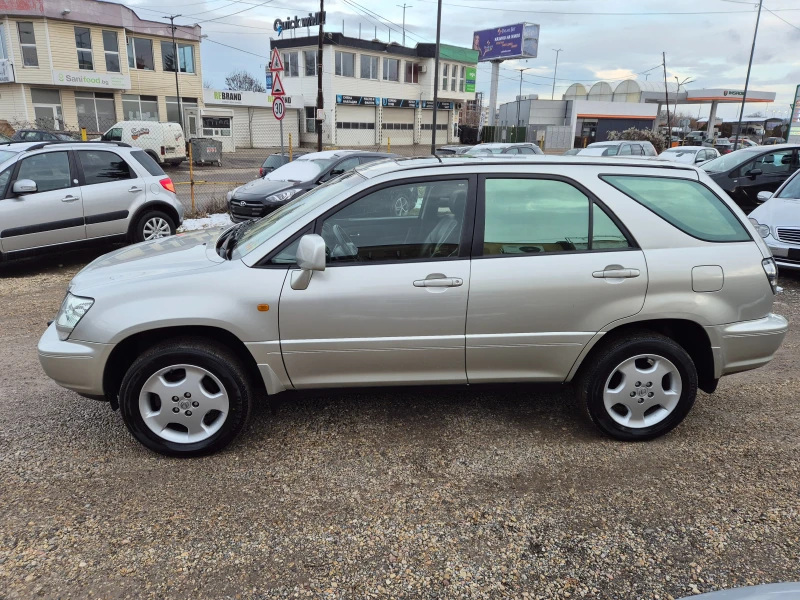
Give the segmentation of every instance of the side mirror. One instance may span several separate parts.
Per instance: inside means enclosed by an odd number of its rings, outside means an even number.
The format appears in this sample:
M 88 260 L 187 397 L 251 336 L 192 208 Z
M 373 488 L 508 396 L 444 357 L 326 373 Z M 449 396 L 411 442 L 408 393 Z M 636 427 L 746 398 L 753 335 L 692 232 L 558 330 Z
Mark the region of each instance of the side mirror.
M 299 270 L 292 271 L 291 284 L 292 289 L 297 290 L 302 290 L 307 289 L 314 271 L 324 271 L 326 264 L 326 247 L 324 239 L 320 236 L 316 234 L 307 234 L 301 238 L 297 250 L 296 259 Z
M 330 172 L 330 176 L 328 177 L 332 178 L 341 175 L 345 172 L 344 169 L 335 169 Z
M 773 195 L 773 193 L 768 191 L 762 191 L 757 194 L 757 201 L 761 203 L 765 202 L 770 199 Z
M 15 195 L 23 195 L 27 194 L 36 193 L 38 190 L 37 184 L 33 180 L 27 179 L 21 179 L 14 182 L 12 190 Z
M 762 175 L 763 173 L 764 172 L 760 169 L 752 169 L 746 173 L 746 176 L 753 180 L 758 176 Z
M 695 163 L 701 163 L 706 161 L 707 160 L 703 157 L 699 156 L 699 152 L 697 156 L 696 155 Z

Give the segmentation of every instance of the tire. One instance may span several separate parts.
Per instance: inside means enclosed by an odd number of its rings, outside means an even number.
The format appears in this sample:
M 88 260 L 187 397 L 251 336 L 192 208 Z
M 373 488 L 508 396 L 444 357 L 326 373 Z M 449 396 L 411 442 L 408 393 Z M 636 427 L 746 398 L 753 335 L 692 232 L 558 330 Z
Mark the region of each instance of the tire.
M 139 242 L 166 237 L 176 234 L 176 226 L 172 218 L 163 211 L 156 210 L 152 210 L 144 213 L 138 220 L 134 228 L 132 237 L 134 242 Z
M 587 358 L 587 367 L 577 382 L 577 400 L 593 423 L 603 432 L 616 439 L 626 441 L 645 441 L 664 435 L 681 423 L 693 406 L 697 394 L 698 377 L 696 368 L 689 354 L 675 341 L 658 333 L 645 331 L 633 333 L 607 341 Z
M 190 457 L 210 454 L 221 450 L 234 440 L 246 425 L 253 400 L 253 389 L 246 371 L 237 357 L 228 349 L 201 338 L 185 338 L 156 345 L 139 356 L 129 369 L 122 381 L 119 400 L 122 418 L 130 433 L 148 449 L 167 456 Z

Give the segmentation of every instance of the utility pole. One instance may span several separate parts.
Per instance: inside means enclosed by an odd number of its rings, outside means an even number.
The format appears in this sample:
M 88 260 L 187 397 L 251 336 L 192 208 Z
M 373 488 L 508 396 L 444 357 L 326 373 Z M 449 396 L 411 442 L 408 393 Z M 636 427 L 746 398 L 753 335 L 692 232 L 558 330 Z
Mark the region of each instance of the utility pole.
M 395 5 L 402 8 L 403 10 L 403 22 L 402 20 L 403 26 L 402 45 L 405 46 L 405 14 L 406 8 L 410 8 L 414 6 L 410 5 L 406 5 L 405 3 L 402 5 Z
M 533 67 L 516 69 L 514 69 L 519 71 L 520 77 L 519 94 L 517 100 L 517 115 L 516 119 L 515 128 L 520 126 L 520 110 L 522 91 L 522 84 L 523 80 L 522 75 L 525 70 L 529 70 Z M 519 141 L 516 138 L 516 129 L 515 132 L 515 141 Z
M 664 75 L 665 93 L 665 101 L 668 133 L 667 138 L 666 148 L 671 148 L 671 141 L 672 133 L 670 121 L 669 106 L 668 90 L 667 83 L 666 66 L 665 59 L 665 52 L 662 52 L 662 63 Z
M 556 83 L 556 79 L 557 69 L 559 54 L 562 49 L 551 49 L 556 52 L 556 56 L 554 72 L 553 81 L 553 86 L 551 96 L 551 100 L 555 99 L 554 98 L 554 94 Z
M 437 28 L 436 33 L 435 58 L 433 104 L 432 131 L 431 144 L 431 155 L 435 156 L 436 142 L 436 130 L 438 107 L 439 66 L 440 46 L 441 24 L 442 0 L 438 0 L 437 13 Z
M 324 0 L 320 0 L 320 10 L 318 40 L 317 69 L 317 80 L 318 86 L 316 123 L 317 127 L 317 151 L 321 153 L 322 149 L 323 135 L 322 136 L 323 120 L 321 119 L 324 102 L 323 99 L 323 51 L 324 29 L 323 25 L 324 21 Z
M 179 60 L 177 42 L 176 43 L 175 32 L 176 28 L 174 24 L 174 19 L 183 15 L 178 14 L 177 15 L 165 16 L 161 18 L 170 19 L 174 56 L 175 78 L 179 117 L 179 122 L 182 128 L 184 127 L 184 123 L 179 83 Z
M 750 75 L 753 59 L 758 29 L 763 0 L 759 0 L 759 3 L 757 17 L 750 54 L 744 90 L 737 127 L 737 131 L 733 151 L 737 150 L 741 133 L 741 126 L 748 88 Z

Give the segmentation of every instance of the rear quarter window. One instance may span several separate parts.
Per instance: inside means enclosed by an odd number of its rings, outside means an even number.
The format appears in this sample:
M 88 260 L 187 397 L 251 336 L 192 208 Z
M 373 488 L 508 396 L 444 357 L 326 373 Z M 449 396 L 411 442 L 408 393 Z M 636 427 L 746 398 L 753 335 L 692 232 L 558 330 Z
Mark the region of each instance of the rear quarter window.
M 669 223 L 692 237 L 710 242 L 737 242 L 748 241 L 752 239 L 742 224 L 725 203 L 701 183 L 692 180 L 662 177 L 602 175 L 602 180 L 650 210 Z
M 163 176 L 165 174 L 161 167 L 147 154 L 143 151 L 140 150 L 131 152 L 131 157 L 135 159 L 138 163 L 144 167 L 150 175 L 157 176 Z

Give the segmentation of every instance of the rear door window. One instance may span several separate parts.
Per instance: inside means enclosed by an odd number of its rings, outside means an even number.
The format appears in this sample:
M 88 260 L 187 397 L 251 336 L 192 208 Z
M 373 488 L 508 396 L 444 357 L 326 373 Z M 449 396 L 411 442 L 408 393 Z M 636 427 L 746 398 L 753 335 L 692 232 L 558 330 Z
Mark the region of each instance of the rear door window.
M 692 180 L 662 177 L 610 175 L 602 175 L 601 179 L 656 214 L 669 223 L 690 236 L 709 242 L 735 242 L 750 241 L 751 238 L 742 224 L 725 203 L 701 183 Z
M 152 159 L 148 154 L 140 150 L 130 152 L 131 157 L 133 158 L 146 169 L 149 174 L 155 176 L 165 176 L 164 172 L 157 162 Z

